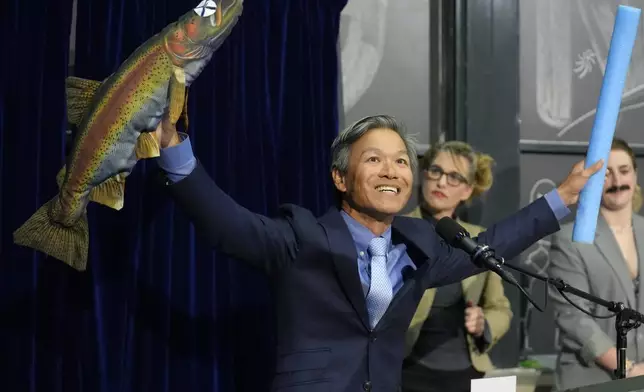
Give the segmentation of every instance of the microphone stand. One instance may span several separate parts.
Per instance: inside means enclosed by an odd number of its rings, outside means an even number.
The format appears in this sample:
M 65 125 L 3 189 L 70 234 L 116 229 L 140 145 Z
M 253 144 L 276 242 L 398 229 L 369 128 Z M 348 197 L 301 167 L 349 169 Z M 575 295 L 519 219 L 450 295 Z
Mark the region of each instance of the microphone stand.
M 616 378 L 621 379 L 626 378 L 626 361 L 627 333 L 632 329 L 639 327 L 644 321 L 644 315 L 634 310 L 625 307 L 623 303 L 619 302 L 607 301 L 575 288 L 569 285 L 561 279 L 554 279 L 543 276 L 516 266 L 506 264 L 503 258 L 497 258 L 493 249 L 487 246 L 477 246 L 473 249 L 469 249 L 469 245 L 464 247 L 458 246 L 464 249 L 469 253 L 475 253 L 471 256 L 475 264 L 480 265 L 486 265 L 479 259 L 488 260 L 493 257 L 497 264 L 492 270 L 498 273 L 501 266 L 504 265 L 521 273 L 542 281 L 555 287 L 563 297 L 572 305 L 581 311 L 595 317 L 603 317 L 593 315 L 583 309 L 572 302 L 564 293 L 568 292 L 572 294 L 604 307 L 615 314 L 616 318 L 615 325 L 617 336 L 616 352 L 617 356 L 617 368 L 614 373 Z M 512 279 L 506 276 L 507 280 L 521 291 L 524 295 L 538 310 L 543 311 L 517 281 L 512 276 Z M 463 237 L 469 237 L 469 233 L 459 226 L 455 225 L 462 230 L 456 234 L 456 242 Z M 499 274 L 503 278 L 506 274 Z M 612 316 L 602 318 L 611 318 Z
M 604 307 L 616 315 L 615 327 L 617 334 L 617 368 L 615 371 L 615 378 L 622 379 L 626 377 L 626 361 L 627 333 L 632 329 L 639 327 L 641 323 L 644 323 L 644 315 L 632 309 L 625 307 L 623 303 L 619 302 L 607 301 L 571 286 L 562 280 L 545 277 L 535 273 L 513 265 L 507 264 L 501 261 L 502 264 L 521 273 L 542 281 L 555 287 L 562 295 L 566 300 L 572 303 L 563 293 L 567 292 Z

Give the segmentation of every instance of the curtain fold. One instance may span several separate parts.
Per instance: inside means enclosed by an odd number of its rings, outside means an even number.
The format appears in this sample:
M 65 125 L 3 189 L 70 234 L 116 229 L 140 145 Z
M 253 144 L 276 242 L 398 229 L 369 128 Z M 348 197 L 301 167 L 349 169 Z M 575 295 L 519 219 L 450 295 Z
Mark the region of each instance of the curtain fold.
M 273 323 L 269 284 L 258 272 L 207 247 L 187 220 L 159 188 L 152 176 L 156 161 L 140 161 L 125 182 L 125 207 L 118 212 L 93 203 L 89 206 L 90 250 L 88 270 L 80 274 L 57 260 L 12 244 L 12 232 L 57 191 L 54 177 L 64 162 L 66 121 L 64 81 L 67 71 L 72 0 L 5 0 L 1 13 L 6 52 L 14 54 L 2 63 L 2 86 L 0 90 L 0 337 L 0 384 L 9 391 L 238 391 L 267 391 L 273 364 Z M 329 173 L 329 147 L 338 130 L 338 81 L 336 45 L 340 12 L 347 0 L 245 0 L 244 12 L 234 31 L 190 89 L 188 96 L 189 134 L 197 157 L 219 185 L 242 205 L 260 214 L 275 214 L 280 203 L 297 203 L 320 215 L 333 203 Z M 200 1 L 142 0 L 79 0 L 77 10 L 75 76 L 98 80 L 106 78 L 142 43 Z

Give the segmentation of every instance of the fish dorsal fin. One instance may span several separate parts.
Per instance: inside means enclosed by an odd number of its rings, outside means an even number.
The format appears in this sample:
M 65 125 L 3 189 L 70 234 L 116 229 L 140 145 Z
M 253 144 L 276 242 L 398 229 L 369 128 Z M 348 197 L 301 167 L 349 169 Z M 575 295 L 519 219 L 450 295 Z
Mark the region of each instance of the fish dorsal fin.
M 97 90 L 103 82 L 71 76 L 66 78 L 67 111 L 68 122 L 77 126 L 79 125 L 93 98 Z

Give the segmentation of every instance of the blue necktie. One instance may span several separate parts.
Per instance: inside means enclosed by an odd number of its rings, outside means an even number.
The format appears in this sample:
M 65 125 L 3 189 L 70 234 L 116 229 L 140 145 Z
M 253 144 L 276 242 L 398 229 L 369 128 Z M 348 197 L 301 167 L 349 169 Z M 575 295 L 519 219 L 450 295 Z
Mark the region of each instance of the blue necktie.
M 367 308 L 370 318 L 370 322 L 372 330 L 376 326 L 388 307 L 392 299 L 392 286 L 387 271 L 387 252 L 388 244 L 386 239 L 382 237 L 376 237 L 371 240 L 368 248 L 371 258 L 371 266 L 370 287 L 366 299 Z

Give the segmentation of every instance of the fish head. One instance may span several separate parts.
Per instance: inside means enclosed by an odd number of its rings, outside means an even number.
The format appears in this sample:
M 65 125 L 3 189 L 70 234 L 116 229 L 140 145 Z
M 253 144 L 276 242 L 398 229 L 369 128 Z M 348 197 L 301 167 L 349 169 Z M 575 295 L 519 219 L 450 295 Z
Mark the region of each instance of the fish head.
M 167 46 L 174 55 L 185 60 L 200 59 L 211 54 L 221 46 L 236 24 L 243 9 L 243 0 L 202 0 L 195 8 L 182 16 L 177 22 L 166 38 Z
M 243 10 L 243 0 L 205 0 L 201 3 L 217 3 L 217 8 L 214 15 L 209 16 L 208 23 L 204 25 L 202 38 L 201 42 L 208 45 L 213 51 L 218 49 L 229 35 L 236 24 Z

